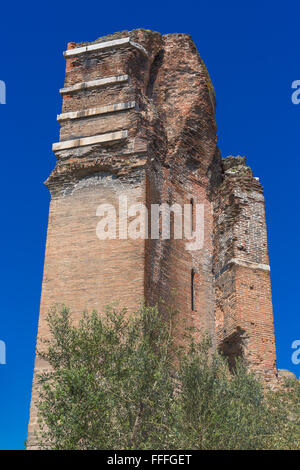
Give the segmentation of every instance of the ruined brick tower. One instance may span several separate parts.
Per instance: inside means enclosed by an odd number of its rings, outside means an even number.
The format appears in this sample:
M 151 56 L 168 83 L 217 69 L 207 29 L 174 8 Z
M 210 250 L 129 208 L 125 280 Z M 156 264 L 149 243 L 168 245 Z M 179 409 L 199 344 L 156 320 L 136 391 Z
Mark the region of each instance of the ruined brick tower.
M 61 126 L 60 141 L 52 146 L 58 162 L 46 183 L 51 193 L 51 198 L 38 335 L 39 339 L 47 336 L 46 314 L 53 303 L 62 302 L 70 306 L 75 319 L 85 310 L 101 309 L 116 299 L 130 311 L 136 308 L 143 297 L 150 303 L 175 300 L 180 316 L 203 331 L 208 330 L 215 346 L 221 349 L 231 361 L 242 353 L 253 368 L 269 382 L 276 376 L 276 362 L 264 199 L 262 188 L 242 157 L 222 159 L 217 145 L 214 90 L 207 71 L 190 36 L 185 34 L 169 34 L 164 36 L 146 29 L 113 34 L 90 43 L 68 43 L 65 85 L 60 91 L 63 98 L 63 108 L 58 120 Z M 99 218 L 96 207 L 104 203 L 118 207 L 119 196 L 125 195 L 129 204 L 177 204 L 204 205 L 204 240 L 200 249 L 188 251 L 183 239 L 150 239 L 118 237 L 99 241 L 95 233 Z M 34 447 L 33 431 L 36 425 L 36 391 L 34 386 L 28 438 L 29 447 Z M 46 367 L 36 358 L 35 371 Z

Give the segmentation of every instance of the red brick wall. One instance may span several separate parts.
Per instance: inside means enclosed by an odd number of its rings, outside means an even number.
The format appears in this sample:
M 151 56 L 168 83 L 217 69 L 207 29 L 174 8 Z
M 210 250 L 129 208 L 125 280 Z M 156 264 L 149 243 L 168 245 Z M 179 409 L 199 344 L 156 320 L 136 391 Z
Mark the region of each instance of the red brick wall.
M 89 52 L 67 59 L 65 87 L 102 78 L 128 74 L 128 82 L 63 94 L 62 113 L 71 112 L 131 101 L 136 101 L 136 108 L 95 116 L 61 121 L 60 142 L 127 129 L 129 137 L 120 142 L 108 141 L 104 143 L 56 151 L 57 164 L 46 183 L 52 194 L 50 209 L 38 336 L 38 342 L 49 335 L 45 319 L 50 307 L 57 302 L 68 304 L 75 322 L 84 310 L 101 310 L 115 299 L 132 312 L 143 297 L 151 304 L 158 302 L 163 310 L 161 299 L 178 309 L 176 334 L 180 341 L 184 324 L 195 326 L 211 335 L 214 347 L 219 348 L 232 360 L 242 353 L 252 368 L 259 371 L 266 380 L 273 380 L 276 372 L 273 323 L 264 204 L 262 189 L 243 159 L 230 157 L 222 162 L 217 145 L 214 90 L 204 64 L 190 36 L 185 34 L 162 35 L 148 30 L 123 31 L 97 40 L 93 44 L 129 37 L 133 44 Z M 96 235 L 98 205 L 111 203 L 118 208 L 118 195 L 128 196 L 128 203 L 146 203 L 150 213 L 151 204 L 188 204 L 193 197 L 194 204 L 204 204 L 204 242 L 202 247 L 194 251 L 186 250 L 186 240 L 117 239 L 100 241 Z M 34 385 L 28 438 L 31 449 L 36 445 L 32 434 L 37 427 L 35 401 L 38 391 Z M 195 272 L 195 306 L 191 308 L 191 271 Z M 36 359 L 36 371 L 47 366 Z M 83 46 L 81 44 L 69 43 L 68 50 Z
M 264 199 L 261 185 L 252 175 L 251 171 L 246 165 L 244 159 L 230 157 L 224 160 L 225 173 L 223 182 L 219 187 L 214 200 L 214 264 L 216 303 L 216 328 L 219 347 L 233 360 L 237 355 L 243 355 L 251 367 L 262 375 L 265 380 L 274 382 L 276 373 L 276 358 L 268 252 Z

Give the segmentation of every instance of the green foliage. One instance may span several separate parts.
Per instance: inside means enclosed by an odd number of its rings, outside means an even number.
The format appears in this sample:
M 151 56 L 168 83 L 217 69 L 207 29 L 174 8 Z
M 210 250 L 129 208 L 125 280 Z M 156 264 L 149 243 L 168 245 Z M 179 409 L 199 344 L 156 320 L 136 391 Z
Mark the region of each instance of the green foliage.
M 259 449 L 292 448 L 297 445 L 297 427 L 288 418 L 291 408 L 286 406 L 287 397 L 291 397 L 295 392 L 265 392 L 262 385 L 254 373 L 249 372 L 241 360 L 237 361 L 234 373 L 230 374 L 227 362 L 223 357 L 217 354 L 209 356 L 209 344 L 204 341 L 197 344 L 191 339 L 190 346 L 181 363 L 180 378 L 182 385 L 182 392 L 179 396 L 179 411 L 178 420 L 180 432 L 180 441 L 182 448 L 193 449 Z M 299 393 L 299 385 L 296 381 L 296 387 Z
M 41 448 L 60 449 L 248 449 L 297 448 L 297 426 L 299 399 L 299 386 L 296 382 L 285 391 L 264 393 L 261 385 L 255 376 L 247 371 L 243 363 L 238 363 L 234 375 L 230 374 L 226 360 L 217 354 L 212 355 L 209 340 L 195 341 L 195 333 L 188 333 L 186 349 L 177 349 L 173 343 L 174 314 L 170 311 L 162 318 L 155 307 L 142 306 L 136 314 L 128 318 L 125 312 L 111 306 L 103 315 L 85 313 L 77 327 L 71 323 L 69 308 L 62 306 L 51 311 L 48 318 L 51 336 L 41 357 L 49 363 L 51 371 L 39 375 L 40 388 L 39 413 L 39 440 Z

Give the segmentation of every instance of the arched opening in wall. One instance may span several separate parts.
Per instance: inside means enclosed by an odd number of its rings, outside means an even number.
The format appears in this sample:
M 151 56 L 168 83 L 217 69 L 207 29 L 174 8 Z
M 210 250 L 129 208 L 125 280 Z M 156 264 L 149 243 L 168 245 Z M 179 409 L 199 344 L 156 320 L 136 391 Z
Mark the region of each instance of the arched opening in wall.
M 195 303 L 195 272 L 193 268 L 191 271 L 191 307 L 192 311 L 194 311 L 196 310 Z
M 248 337 L 245 330 L 238 326 L 235 331 L 225 338 L 223 340 L 219 346 L 219 351 L 226 357 L 228 361 L 229 369 L 233 372 L 235 369 L 237 359 L 241 358 L 245 359 L 244 351 L 247 345 Z

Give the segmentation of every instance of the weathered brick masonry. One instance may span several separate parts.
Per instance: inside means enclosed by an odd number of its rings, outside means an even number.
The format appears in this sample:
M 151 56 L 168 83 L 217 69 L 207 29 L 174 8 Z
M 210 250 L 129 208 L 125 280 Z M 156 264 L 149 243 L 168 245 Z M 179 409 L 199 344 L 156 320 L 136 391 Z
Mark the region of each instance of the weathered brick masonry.
M 51 192 L 51 198 L 38 335 L 38 341 L 48 335 L 46 317 L 50 307 L 56 302 L 63 302 L 71 307 L 75 322 L 83 310 L 101 309 L 115 299 L 132 312 L 143 298 L 150 303 L 163 301 L 175 303 L 179 311 L 178 325 L 188 323 L 210 333 L 214 344 L 227 354 L 231 363 L 236 356 L 242 354 L 248 359 L 250 366 L 262 374 L 268 382 L 276 378 L 276 360 L 263 189 L 242 157 L 222 159 L 217 144 L 215 113 L 215 94 L 207 71 L 190 36 L 185 34 L 169 34 L 164 36 L 146 29 L 120 32 L 85 44 L 69 43 L 66 53 L 66 74 L 64 88 L 60 90 L 63 100 L 62 113 L 58 117 L 61 127 L 60 142 L 52 146 L 58 162 L 46 183 Z M 118 205 L 119 195 L 127 195 L 128 203 L 159 204 L 204 204 L 204 242 L 201 249 L 189 251 L 182 239 L 113 239 L 99 240 L 96 235 L 97 207 L 102 203 Z M 36 447 L 33 433 L 36 426 L 36 389 L 34 384 L 28 439 L 29 448 Z M 36 358 L 35 371 L 46 366 Z

